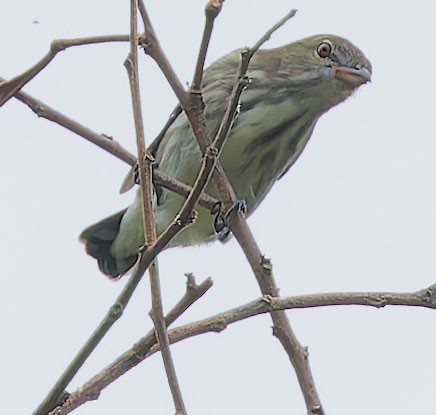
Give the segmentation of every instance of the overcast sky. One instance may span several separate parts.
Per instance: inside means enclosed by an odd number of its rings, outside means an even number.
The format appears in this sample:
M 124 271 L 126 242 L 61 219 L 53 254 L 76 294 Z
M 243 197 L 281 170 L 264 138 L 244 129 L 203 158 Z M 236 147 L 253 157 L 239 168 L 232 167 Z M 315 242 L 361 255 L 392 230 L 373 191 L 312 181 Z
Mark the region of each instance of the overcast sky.
M 306 150 L 285 178 L 280 181 L 248 222 L 264 254 L 272 259 L 281 295 L 343 291 L 415 291 L 436 282 L 436 149 L 434 121 L 435 70 L 436 64 L 434 20 L 436 5 L 425 0 L 367 2 L 275 0 L 260 2 L 227 0 L 212 37 L 208 63 L 235 48 L 252 44 L 293 6 L 299 14 L 271 38 L 266 47 L 278 46 L 312 34 L 331 33 L 347 37 L 364 51 L 373 64 L 373 82 L 361 88 L 355 96 L 322 117 Z M 81 229 L 130 203 L 135 194 L 118 195 L 118 190 L 128 166 L 56 124 L 38 118 L 24 105 L 13 99 L 0 109 L 0 174 L 2 231 L 0 239 L 2 296 L 1 331 L 0 412 L 11 415 L 31 414 L 105 313 L 127 280 L 113 283 L 102 276 L 77 239 Z M 300 341 L 309 348 L 312 371 L 327 414 L 343 415 L 427 413 L 433 406 L 435 387 L 436 311 L 412 308 L 335 307 L 287 312 Z M 220 334 L 208 334 L 173 346 L 174 359 L 189 414 L 305 414 L 305 406 L 292 368 L 278 341 L 272 336 L 270 316 L 260 316 L 232 326 Z M 128 52 L 128 44 L 85 46 L 62 52 L 24 91 L 98 132 L 108 134 L 134 152 L 134 132 L 128 84 L 123 62 Z M 129 2 L 87 1 L 5 1 L 0 16 L 0 77 L 10 78 L 22 72 L 44 55 L 53 39 L 128 33 Z M 170 250 L 159 256 L 165 307 L 169 308 L 183 295 L 186 272 L 193 272 L 199 281 L 211 276 L 215 287 L 180 319 L 180 323 L 196 320 L 258 298 L 260 291 L 235 240 L 223 245 Z M 77 415 L 134 413 L 165 414 L 175 413 L 159 354 L 153 356 L 103 391 L 99 399 L 76 410 Z M 162 43 L 183 82 L 190 82 L 203 26 L 203 1 L 154 0 L 145 2 Z M 143 280 L 126 312 L 67 389 L 73 390 L 127 349 L 151 327 L 148 278 Z M 140 69 L 146 139 L 151 142 L 177 101 L 162 76 L 148 59 L 141 56 Z

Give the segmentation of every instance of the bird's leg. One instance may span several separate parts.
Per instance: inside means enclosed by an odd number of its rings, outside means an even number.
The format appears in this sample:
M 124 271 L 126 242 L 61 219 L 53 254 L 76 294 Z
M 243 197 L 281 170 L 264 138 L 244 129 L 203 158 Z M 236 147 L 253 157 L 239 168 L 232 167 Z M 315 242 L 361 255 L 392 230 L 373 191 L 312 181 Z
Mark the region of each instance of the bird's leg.
M 225 213 L 226 219 L 234 212 L 240 212 L 244 214 L 246 213 L 247 209 L 247 205 L 245 200 L 243 199 L 237 199 L 232 205 Z
M 163 187 L 155 184 L 153 179 L 153 185 L 156 196 L 157 205 L 161 205 L 163 193 Z M 136 162 L 133 168 L 134 183 L 139 186 L 140 182 L 139 171 L 139 166 Z M 152 167 L 153 169 L 157 169 L 159 167 L 159 163 L 158 162 L 154 160 L 152 163 Z
M 148 249 L 148 247 L 145 243 L 139 247 L 138 250 L 138 254 L 141 255 Z
M 140 184 L 139 167 L 139 163 L 138 165 L 137 161 L 133 167 L 134 184 L 138 185 Z M 153 169 L 157 169 L 159 167 L 159 163 L 155 160 L 153 160 L 151 164 Z
M 140 184 L 139 167 L 137 161 L 133 167 L 133 172 L 134 182 L 137 186 L 138 185 Z
M 230 230 L 226 223 L 232 213 L 239 212 L 246 213 L 246 204 L 245 200 L 241 200 L 237 199 L 227 210 L 223 211 L 223 206 L 221 201 L 217 202 L 211 209 L 211 214 L 215 215 L 214 222 L 214 229 L 218 235 L 218 239 L 221 241 L 225 240 L 230 234 Z
M 215 215 L 214 222 L 214 226 L 215 232 L 219 234 L 226 226 L 223 219 L 222 214 L 222 203 L 223 202 L 219 201 L 214 204 L 214 205 L 211 210 L 211 215 Z
M 192 210 L 188 218 L 187 217 L 186 226 L 187 226 L 191 225 L 195 223 L 198 217 L 198 212 L 196 210 Z

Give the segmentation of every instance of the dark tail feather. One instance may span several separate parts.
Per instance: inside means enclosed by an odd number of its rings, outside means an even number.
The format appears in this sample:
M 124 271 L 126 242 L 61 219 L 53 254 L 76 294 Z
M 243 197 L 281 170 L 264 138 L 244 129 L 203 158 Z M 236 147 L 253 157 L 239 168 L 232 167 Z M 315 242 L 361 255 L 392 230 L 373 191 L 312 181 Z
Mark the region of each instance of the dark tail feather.
M 137 255 L 131 256 L 117 261 L 110 252 L 110 248 L 119 231 L 121 220 L 127 209 L 124 209 L 90 226 L 83 231 L 80 236 L 80 241 L 85 244 L 86 252 L 93 257 L 97 259 L 99 268 L 104 274 L 111 278 L 116 278 L 125 272 L 133 266 L 137 259 Z

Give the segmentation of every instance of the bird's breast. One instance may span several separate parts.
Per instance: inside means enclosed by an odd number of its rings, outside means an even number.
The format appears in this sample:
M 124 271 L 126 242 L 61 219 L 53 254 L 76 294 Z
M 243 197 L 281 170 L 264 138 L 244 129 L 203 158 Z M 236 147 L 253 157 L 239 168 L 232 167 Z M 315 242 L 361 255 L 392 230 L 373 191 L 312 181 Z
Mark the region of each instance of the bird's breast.
M 244 199 L 247 203 L 249 211 L 254 210 L 283 172 L 293 164 L 305 147 L 316 120 L 304 104 L 288 97 L 284 99 L 263 100 L 245 110 L 243 101 L 241 107 L 241 112 L 237 118 L 222 153 L 221 162 L 239 198 Z

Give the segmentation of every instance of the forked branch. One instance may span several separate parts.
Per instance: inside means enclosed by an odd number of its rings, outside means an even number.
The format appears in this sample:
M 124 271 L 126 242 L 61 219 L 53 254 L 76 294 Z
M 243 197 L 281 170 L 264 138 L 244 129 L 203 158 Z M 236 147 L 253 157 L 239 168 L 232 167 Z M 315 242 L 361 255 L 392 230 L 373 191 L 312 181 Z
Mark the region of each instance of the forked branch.
M 436 309 L 436 284 L 425 289 L 412 293 L 375 292 L 359 293 L 332 293 L 296 296 L 277 298 L 266 296 L 243 305 L 215 315 L 205 319 L 194 322 L 169 330 L 170 343 L 174 343 L 207 333 L 219 333 L 230 325 L 249 318 L 272 311 L 334 306 L 366 306 L 380 308 L 387 306 L 409 306 Z M 152 331 L 138 341 L 133 347 L 122 354 L 107 367 L 70 395 L 65 404 L 49 415 L 66 415 L 79 406 L 90 400 L 97 399 L 102 390 L 126 372 L 160 350 Z

